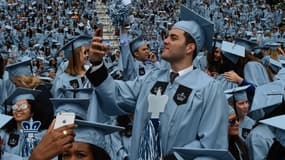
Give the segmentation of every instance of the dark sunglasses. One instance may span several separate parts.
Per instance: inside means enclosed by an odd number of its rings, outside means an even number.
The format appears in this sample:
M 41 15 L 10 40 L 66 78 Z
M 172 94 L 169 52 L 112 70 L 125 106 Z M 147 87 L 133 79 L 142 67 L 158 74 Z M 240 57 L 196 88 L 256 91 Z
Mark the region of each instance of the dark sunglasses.
M 236 123 L 237 122 L 239 122 L 239 118 L 235 118 L 231 120 L 229 120 L 229 123 L 232 128 Z

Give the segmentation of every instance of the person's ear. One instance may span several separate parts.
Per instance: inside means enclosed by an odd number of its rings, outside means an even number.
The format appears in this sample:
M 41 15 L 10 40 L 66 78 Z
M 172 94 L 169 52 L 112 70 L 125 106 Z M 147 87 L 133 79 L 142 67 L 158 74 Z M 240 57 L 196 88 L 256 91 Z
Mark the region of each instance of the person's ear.
M 187 43 L 186 50 L 186 54 L 193 54 L 195 51 L 196 47 L 194 43 L 189 43 L 188 45 Z
M 135 58 L 139 57 L 138 56 L 138 52 L 136 50 L 133 55 L 134 55 Z

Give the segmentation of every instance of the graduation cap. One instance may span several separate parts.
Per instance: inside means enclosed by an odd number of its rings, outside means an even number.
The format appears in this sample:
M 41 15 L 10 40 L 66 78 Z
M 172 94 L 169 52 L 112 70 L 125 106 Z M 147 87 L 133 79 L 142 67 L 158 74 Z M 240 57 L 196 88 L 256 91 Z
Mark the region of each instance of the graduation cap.
M 221 50 L 222 50 L 225 57 L 229 59 L 229 60 L 235 64 L 237 63 L 240 57 L 245 57 L 245 47 L 241 46 L 240 45 L 225 41 L 223 41 L 222 44 Z
M 222 41 L 224 40 L 220 39 L 213 39 L 213 43 L 214 41 L 213 45 L 214 47 L 221 48 L 222 46 Z
M 32 73 L 31 63 L 31 59 L 28 60 L 12 64 L 6 66 L 6 69 L 9 73 L 9 77 L 17 76 L 22 75 L 32 75 L 33 71 Z
M 136 50 L 143 45 L 148 44 L 144 41 L 143 36 L 138 36 L 138 37 L 131 41 L 129 45 L 130 45 L 130 49 L 133 54 L 135 51 Z
M 248 51 L 250 51 L 254 48 L 258 46 L 259 45 L 255 42 L 240 38 L 236 38 L 235 41 L 235 43 L 241 46 L 246 47 L 244 48 Z
M 35 98 L 42 92 L 38 90 L 25 88 L 19 87 L 20 88 L 16 88 L 16 90 L 7 98 L 5 103 L 8 105 L 12 105 L 16 103 L 17 101 L 24 100 L 35 100 Z
M 119 131 L 125 129 L 122 127 L 111 125 L 100 123 L 88 121 L 81 120 L 75 119 L 75 124 L 77 124 L 79 126 L 75 129 L 74 130 L 76 134 L 75 139 L 76 142 L 82 142 L 90 144 L 103 148 L 103 149 L 106 148 L 105 135 L 111 134 L 111 133 Z
M 215 149 L 197 148 L 193 148 L 179 147 L 175 147 L 173 148 L 175 152 L 174 153 L 175 157 L 180 160 L 183 159 L 183 160 L 187 160 L 204 157 L 209 157 L 217 159 L 235 160 L 231 153 L 227 150 L 223 149 Z
M 269 56 L 266 56 L 262 58 L 262 62 L 265 66 L 269 66 L 273 71 L 276 75 L 278 73 L 281 68 L 282 70 L 282 63 L 279 61 L 273 59 Z
M 253 100 L 251 107 L 250 112 L 261 109 L 274 106 L 282 103 L 284 91 L 284 82 L 281 81 L 283 80 L 278 80 L 276 81 L 270 82 L 266 84 L 258 86 L 256 88 Z
M 277 48 L 282 44 L 280 43 L 273 42 L 266 45 L 268 46 L 268 47 L 273 50 L 277 50 Z
M 285 147 L 285 122 L 284 124 L 285 120 L 285 115 L 281 115 L 273 117 L 267 119 L 261 120 L 259 122 L 273 127 L 278 129 L 275 132 L 276 139 L 278 140 L 283 147 Z
M 258 122 L 274 127 L 285 131 L 285 122 L 284 124 L 285 120 L 285 115 L 281 115 L 273 117 L 267 119 L 261 120 Z
M 224 93 L 227 94 L 232 94 L 235 100 L 237 101 L 241 101 L 248 100 L 246 91 L 250 85 L 245 85 L 247 86 L 242 86 L 231 89 L 225 90 Z
M 197 47 L 196 52 L 197 54 L 203 48 L 207 49 L 210 54 L 212 51 L 212 40 L 214 32 L 214 24 L 203 17 L 202 17 L 193 11 L 187 8 L 186 6 L 182 5 L 180 9 L 180 19 L 182 20 L 174 24 L 173 29 L 180 29 L 186 32 L 191 35 L 194 39 Z
M 89 99 L 83 98 L 75 98 L 77 99 L 71 98 L 50 98 L 50 100 L 52 103 L 54 107 L 55 113 L 56 114 L 60 112 L 73 112 L 77 115 L 76 116 L 82 119 L 86 119 L 87 112 L 89 105 Z
M 75 49 L 82 46 L 89 46 L 91 42 L 92 38 L 91 36 L 84 35 L 80 35 L 76 37 L 64 45 L 58 52 L 64 51 L 64 55 L 67 60 L 72 52 L 73 54 L 74 49 Z
M 8 115 L 2 114 L 0 114 L 0 129 L 6 125 L 13 117 Z
M 270 66 L 272 70 L 276 73 L 280 72 L 278 71 L 282 69 L 282 65 L 280 61 L 275 60 L 271 58 L 270 57 L 269 62 Z

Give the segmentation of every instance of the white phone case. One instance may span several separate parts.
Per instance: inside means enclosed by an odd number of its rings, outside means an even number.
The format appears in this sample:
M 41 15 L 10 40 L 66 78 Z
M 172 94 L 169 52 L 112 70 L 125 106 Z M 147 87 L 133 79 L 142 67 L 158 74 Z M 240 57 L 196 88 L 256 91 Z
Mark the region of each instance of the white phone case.
M 74 124 L 75 117 L 75 113 L 71 112 L 59 112 L 61 113 L 57 113 L 56 120 L 55 124 L 54 129 L 70 124 Z

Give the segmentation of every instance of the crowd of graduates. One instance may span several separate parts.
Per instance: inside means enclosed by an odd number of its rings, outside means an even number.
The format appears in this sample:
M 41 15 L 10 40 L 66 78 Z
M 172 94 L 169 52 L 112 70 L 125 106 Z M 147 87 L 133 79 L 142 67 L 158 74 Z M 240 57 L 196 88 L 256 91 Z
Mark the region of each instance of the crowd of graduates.
M 110 15 L 115 29 L 114 35 L 118 36 L 119 48 L 114 50 L 104 42 L 96 9 L 97 2 L 92 0 L 60 1 L 52 1 L 38 0 L 34 1 L 20 0 L 10 1 L 0 0 L 0 113 L 0 146 L 2 159 L 69 159 L 73 158 L 126 160 L 191 159 L 234 159 L 247 160 L 284 159 L 285 143 L 284 107 L 285 71 L 285 21 L 282 2 L 270 6 L 265 0 L 253 1 L 193 0 L 187 1 L 136 0 L 132 1 L 103 1 L 109 10 L 105 14 Z M 75 121 L 68 125 L 57 127 L 54 118 L 58 115 L 66 112 L 74 114 Z M 120 19 L 111 12 L 122 14 L 113 7 L 118 5 L 128 7 L 126 17 Z

